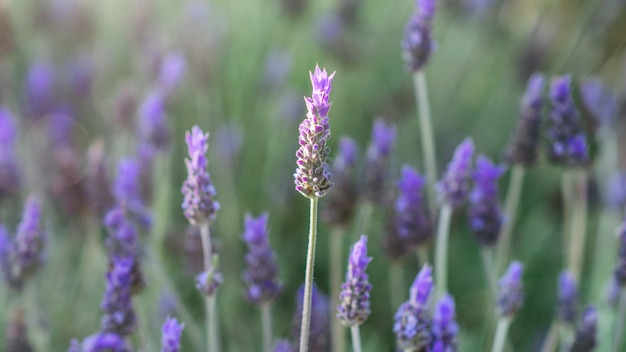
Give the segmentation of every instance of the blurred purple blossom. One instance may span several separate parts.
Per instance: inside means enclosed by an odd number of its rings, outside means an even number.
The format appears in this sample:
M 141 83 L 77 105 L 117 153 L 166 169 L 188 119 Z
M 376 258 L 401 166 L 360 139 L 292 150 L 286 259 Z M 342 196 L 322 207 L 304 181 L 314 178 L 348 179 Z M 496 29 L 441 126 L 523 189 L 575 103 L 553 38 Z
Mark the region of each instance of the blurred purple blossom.
M 290 342 L 286 340 L 279 340 L 275 345 L 273 351 L 274 352 L 294 352 L 294 350 L 292 347 Z
M 0 107 L 0 203 L 6 195 L 16 193 L 21 186 L 19 167 L 15 149 L 15 144 L 17 137 L 17 131 L 13 117 L 9 110 Z
M 599 125 L 610 126 L 614 119 L 617 109 L 616 99 L 614 95 L 603 83 L 598 77 L 594 78 L 590 78 L 583 81 L 580 86 L 580 89 L 582 101 L 589 112 Z
M 395 203 L 395 216 L 398 234 L 406 247 L 410 247 L 419 246 L 425 243 L 432 235 L 428 212 L 423 200 L 423 192 L 426 181 L 416 170 L 406 164 L 402 169 L 401 174 L 401 178 L 398 183 L 398 196 Z
M 578 291 L 576 282 L 572 273 L 566 270 L 560 273 L 558 280 L 557 309 L 557 318 L 562 322 L 569 324 L 573 326 L 575 324 L 577 311 L 578 297 Z
M 622 171 L 617 171 L 611 175 L 606 188 L 606 197 L 608 204 L 612 207 L 616 209 L 622 210 L 626 209 L 626 172 Z
M 472 174 L 472 161 L 474 150 L 474 145 L 472 139 L 468 137 L 456 148 L 454 155 L 447 168 L 446 172 L 436 186 L 440 198 L 440 202 L 444 203 L 456 208 L 463 204 L 466 201 L 470 191 Z
M 179 85 L 185 74 L 186 70 L 186 60 L 183 54 L 178 52 L 173 52 L 163 56 L 161 63 L 158 76 L 157 85 L 160 91 L 167 96 Z
M 41 211 L 41 205 L 38 199 L 31 197 L 25 201 L 23 212 L 22 219 L 18 226 L 16 234 L 12 242 L 9 259 L 11 270 L 11 276 L 10 281 L 14 285 L 19 288 L 28 277 L 34 274 L 37 269 L 44 263 L 44 250 L 46 240 L 43 228 L 43 221 Z
M 588 307 L 583 314 L 583 319 L 577 330 L 574 341 L 569 351 L 574 352 L 593 352 L 597 343 L 597 335 L 598 313 L 594 307 Z
M 121 336 L 127 336 L 133 333 L 137 326 L 137 320 L 132 305 L 132 272 L 134 260 L 131 258 L 113 258 L 112 268 L 106 275 L 106 287 L 101 306 L 104 312 L 101 322 L 101 326 L 102 332 L 117 334 Z
M 218 258 L 216 254 L 212 254 L 211 259 L 212 265 L 207 269 L 202 272 L 195 277 L 196 284 L 196 288 L 204 295 L 208 297 L 214 296 L 219 288 L 223 282 L 223 275 L 219 270 L 217 258 Z
M 428 309 L 428 304 L 433 284 L 431 267 L 426 264 L 421 269 L 413 283 L 410 289 L 410 299 L 400 306 L 394 317 L 394 321 L 393 331 L 396 336 L 396 340 L 399 348 L 403 350 L 418 351 L 430 345 L 432 339 L 431 332 L 431 318 Z
M 169 149 L 170 137 L 170 133 L 165 110 L 165 98 L 161 91 L 153 90 L 147 94 L 145 98 L 139 107 L 139 128 L 140 138 L 152 145 L 156 150 L 163 151 Z
M 167 318 L 164 324 L 162 329 L 161 352 L 180 352 L 181 348 L 181 338 L 182 332 L 184 328 L 184 324 L 180 323 L 174 318 Z
M 503 220 L 503 215 L 498 200 L 498 181 L 504 170 L 503 166 L 494 165 L 486 156 L 478 155 L 476 163 L 476 169 L 474 173 L 474 187 L 469 196 L 470 204 L 469 212 L 470 226 L 474 235 L 482 245 L 491 246 L 496 244 Z
M 98 332 L 84 339 L 82 343 L 77 340 L 73 340 L 69 349 L 68 352 L 98 352 L 102 351 L 121 352 L 128 352 L 132 351 L 130 347 L 126 342 L 123 336 L 121 336 L 115 333 L 102 332 Z
M 401 44 L 402 50 L 402 57 L 408 70 L 412 72 L 419 71 L 423 66 L 427 64 L 433 51 L 436 49 L 436 44 L 432 38 L 432 22 L 435 14 L 436 0 L 416 0 L 416 10 L 409 20 L 405 27 L 404 36 Z
M 346 273 L 346 280 L 341 286 L 341 291 L 339 295 L 339 299 L 337 318 L 346 326 L 360 325 L 367 319 L 371 312 L 370 307 L 370 292 L 372 287 L 367 274 L 366 269 L 372 258 L 367 256 L 367 236 L 362 234 L 360 238 L 353 246 L 348 261 L 348 269 Z
M 332 171 L 335 190 L 329 195 L 322 212 L 322 220 L 335 226 L 345 227 L 351 225 L 358 199 L 358 191 L 355 176 L 358 148 L 356 143 L 353 139 L 344 136 L 340 138 L 337 156 L 332 164 Z
M 524 297 L 522 280 L 523 268 L 522 264 L 520 262 L 514 261 L 509 266 L 506 272 L 499 282 L 499 289 L 497 303 L 499 313 L 502 317 L 509 316 L 513 316 L 521 307 L 523 303 Z
M 616 281 L 622 288 L 626 287 L 626 220 L 624 220 L 621 225 L 620 229 L 619 242 L 619 247 L 616 267 L 614 271 L 614 276 Z
M 51 64 L 45 61 L 40 61 L 32 64 L 27 72 L 26 81 L 26 108 L 32 118 L 38 118 L 50 112 L 54 107 L 56 103 L 55 90 L 56 79 L 54 73 L 55 71 Z
M 457 350 L 456 339 L 459 329 L 458 325 L 455 320 L 455 303 L 453 298 L 449 294 L 445 294 L 439 301 L 434 311 L 432 323 L 433 347 L 433 351 L 438 349 L 443 352 L 453 352 Z
M 381 118 L 377 118 L 374 122 L 372 128 L 370 144 L 366 153 L 364 169 L 368 171 L 364 175 L 363 186 L 364 197 L 369 201 L 379 204 L 386 204 L 388 193 L 387 195 L 388 172 L 390 159 L 396 137 L 396 127 L 392 124 L 388 124 Z

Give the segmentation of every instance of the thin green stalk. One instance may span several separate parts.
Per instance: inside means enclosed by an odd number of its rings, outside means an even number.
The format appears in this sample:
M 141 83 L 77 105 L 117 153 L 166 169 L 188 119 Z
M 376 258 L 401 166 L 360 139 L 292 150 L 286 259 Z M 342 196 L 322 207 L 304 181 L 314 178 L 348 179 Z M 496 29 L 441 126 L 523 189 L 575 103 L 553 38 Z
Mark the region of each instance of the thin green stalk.
M 496 332 L 492 349 L 492 352 L 501 352 L 503 351 L 506 340 L 508 329 L 511 323 L 511 317 L 502 317 L 498 322 Z
M 584 259 L 584 255 L 588 201 L 587 200 L 587 172 L 583 171 L 577 174 L 574 196 L 575 197 L 572 212 L 572 217 L 571 234 L 569 250 L 569 267 L 575 279 L 578 281 L 581 273 Z
M 392 262 L 390 266 L 389 272 L 390 284 L 390 301 L 392 306 L 390 311 L 395 312 L 402 303 L 403 302 L 404 286 L 403 270 L 402 266 L 400 262 Z
M 220 347 L 219 338 L 217 330 L 217 313 L 215 305 L 215 295 L 205 297 L 206 301 L 206 313 L 207 335 L 207 349 L 211 352 L 220 352 Z M 204 270 L 209 272 L 211 268 L 211 259 L 212 253 L 209 223 L 205 222 L 200 226 L 204 264 Z
M 555 319 L 551 325 L 548 333 L 542 345 L 541 352 L 551 352 L 555 351 L 557 347 L 559 342 L 560 331 L 560 325 Z
M 427 178 L 428 188 L 428 202 L 431 215 L 434 216 L 436 212 L 435 183 L 437 179 L 437 175 L 436 152 L 434 144 L 434 137 L 428 93 L 428 89 L 425 75 L 423 71 L 419 70 L 413 74 L 415 97 L 419 113 L 420 131 L 422 143 L 422 150 Z
M 330 255 L 329 257 L 331 274 L 330 275 L 331 299 L 330 312 L 330 316 L 334 317 L 336 313 L 336 308 L 339 302 L 339 296 L 341 288 L 342 274 L 342 248 L 344 232 L 341 228 L 336 228 L 331 234 L 329 243 L 330 245 L 329 251 Z M 341 352 L 345 351 L 345 347 L 344 328 L 339 319 L 332 319 L 331 335 L 332 351 L 335 352 Z
M 563 251 L 565 252 L 569 246 L 570 239 L 572 210 L 573 194 L 572 192 L 573 188 L 573 176 L 570 171 L 565 171 L 562 175 L 562 181 L 561 185 L 562 189 L 563 216 Z M 563 257 L 564 267 L 569 267 L 568 258 L 565 254 Z
M 497 286 L 496 281 L 497 283 L 493 259 L 494 254 L 492 248 L 484 247 L 481 252 L 482 254 L 482 259 L 489 290 L 489 295 L 491 298 L 496 297 L 497 293 Z
M 447 290 L 447 271 L 448 243 L 449 231 L 452 214 L 452 208 L 449 204 L 444 204 L 439 215 L 439 219 L 436 242 L 435 257 L 436 291 L 436 297 L 441 297 Z
M 359 325 L 354 325 L 350 328 L 353 347 L 353 351 L 356 352 L 360 352 L 362 351 L 362 347 L 361 342 Z
M 316 197 L 310 197 L 310 222 L 309 237 L 305 276 L 305 287 L 303 301 L 303 307 L 300 338 L 299 351 L 302 352 L 307 352 L 309 345 L 309 336 L 311 312 L 312 289 L 314 270 L 315 254 L 317 231 L 318 204 L 319 199 Z
M 272 330 L 271 307 L 271 303 L 267 302 L 262 304 L 260 308 L 261 310 L 261 318 L 263 338 L 263 344 L 265 352 L 271 352 L 272 346 Z
M 507 218 L 502 227 L 499 236 L 496 253 L 497 253 L 497 261 L 496 259 L 497 269 L 496 274 L 500 274 L 503 273 L 509 260 L 511 243 L 512 241 L 512 231 L 514 227 L 524 179 L 525 169 L 523 165 L 514 165 L 512 169 L 505 202 L 504 214 Z
M 361 204 L 354 228 L 354 232 L 353 232 L 355 240 L 360 236 L 365 233 L 366 233 L 368 228 L 372 213 L 374 208 L 373 204 L 369 201 L 366 201 Z
M 613 344 L 611 350 L 612 352 L 616 352 L 621 351 L 622 341 L 624 333 L 624 320 L 626 316 L 626 289 L 622 288 L 619 301 L 618 309 L 614 324 L 614 333 Z

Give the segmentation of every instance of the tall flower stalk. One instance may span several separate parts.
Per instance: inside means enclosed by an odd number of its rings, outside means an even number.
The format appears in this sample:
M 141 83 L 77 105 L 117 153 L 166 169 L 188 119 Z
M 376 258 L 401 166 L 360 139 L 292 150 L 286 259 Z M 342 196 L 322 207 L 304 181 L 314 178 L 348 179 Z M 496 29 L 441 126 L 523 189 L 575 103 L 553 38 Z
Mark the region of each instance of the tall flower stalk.
M 208 136 L 198 126 L 194 126 L 185 136 L 190 158 L 185 160 L 188 176 L 184 182 L 181 190 L 184 196 L 182 206 L 184 214 L 191 224 L 200 228 L 204 262 L 204 271 L 196 279 L 198 289 L 206 296 L 207 350 L 220 352 L 220 345 L 217 326 L 218 322 L 215 301 L 216 292 L 222 280 L 222 276 L 218 271 L 218 259 L 213 253 L 209 225 L 215 218 L 216 213 L 219 208 L 219 203 L 214 200 L 216 193 L 208 172 L 206 155 L 208 148 Z
M 305 283 L 299 348 L 299 352 L 308 352 L 308 347 L 311 313 L 311 305 L 315 255 L 317 231 L 318 203 L 319 199 L 328 193 L 333 184 L 327 160 L 330 150 L 326 143 L 330 137 L 330 128 L 328 114 L 330 108 L 329 95 L 332 88 L 332 82 L 335 73 L 328 75 L 325 69 L 321 70 L 317 65 L 315 71 L 309 73 L 313 89 L 311 97 L 305 97 L 307 112 L 306 117 L 299 126 L 299 148 L 296 153 L 297 159 L 297 168 L 294 175 L 295 189 L 310 200 L 310 223 L 305 276 Z

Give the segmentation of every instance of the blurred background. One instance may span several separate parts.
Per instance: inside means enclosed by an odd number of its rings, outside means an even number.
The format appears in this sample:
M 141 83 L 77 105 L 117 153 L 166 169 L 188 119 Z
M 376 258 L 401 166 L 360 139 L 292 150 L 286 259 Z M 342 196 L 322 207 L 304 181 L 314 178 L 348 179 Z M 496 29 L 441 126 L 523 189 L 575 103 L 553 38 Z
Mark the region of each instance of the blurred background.
M 43 198 L 48 237 L 45 267 L 32 281 L 35 305 L 25 320 L 42 351 L 65 351 L 72 338 L 82 338 L 98 330 L 106 264 L 100 215 L 90 196 L 89 168 L 93 159 L 103 158 L 109 178 L 115 177 L 119 158 L 132 157 L 142 161 L 142 191 L 153 218 L 153 227 L 142 235 L 146 289 L 133 300 L 141 324 L 132 345 L 146 351 L 158 350 L 161 324 L 168 314 L 184 321 L 183 350 L 192 351 L 202 345 L 204 308 L 192 278 L 201 268 L 200 240 L 182 215 L 180 187 L 186 175 L 184 133 L 195 124 L 210 132 L 209 167 L 222 206 L 212 227 L 220 256 L 225 281 L 218 295 L 221 337 L 225 351 L 259 351 L 261 336 L 257 309 L 246 301 L 241 275 L 244 265 L 245 245 L 241 238 L 244 214 L 269 212 L 270 240 L 276 252 L 284 289 L 273 307 L 275 336 L 291 339 L 296 290 L 303 281 L 308 227 L 308 202 L 293 187 L 299 122 L 304 118 L 303 97 L 311 93 L 308 71 L 318 65 L 337 72 L 333 83 L 331 116 L 332 149 L 343 134 L 354 138 L 365 151 L 374 119 L 379 116 L 396 125 L 398 133 L 391 165 L 391 188 L 405 162 L 422 170 L 418 122 L 411 76 L 405 69 L 399 52 L 404 26 L 415 7 L 414 1 L 334 0 L 311 1 L 303 0 L 105 0 L 4 0 L 0 6 L 0 104 L 11 111 L 19 131 L 17 149 L 21 185 L 2 198 L 0 222 L 13 229 L 19 220 L 24 197 L 33 193 Z M 623 115 L 626 92 L 626 2 L 619 0 L 438 0 L 433 35 L 438 45 L 427 68 L 439 169 L 443 170 L 456 145 L 468 135 L 474 139 L 478 151 L 501 163 L 503 150 L 517 122 L 519 101 L 529 76 L 536 71 L 550 76 L 572 73 L 576 84 L 596 78 L 616 101 L 613 116 Z M 519 352 L 536 350 L 550 325 L 554 311 L 556 279 L 562 263 L 560 169 L 543 162 L 529 170 L 514 232 L 513 257 L 525 263 L 526 302 L 510 329 L 511 342 Z M 617 169 L 626 170 L 626 146 L 617 144 L 621 123 L 604 130 L 594 128 L 593 117 L 586 113 L 595 157 L 589 195 L 591 202 L 581 302 L 595 304 L 600 310 L 600 336 L 608 336 L 613 312 L 605 297 L 615 261 L 619 212 L 607 206 L 607 181 Z M 454 218 L 450 248 L 450 290 L 457 303 L 461 351 L 480 351 L 485 336 L 483 317 L 488 300 L 478 244 L 470 235 L 464 211 Z M 373 313 L 361 329 L 365 351 L 393 351 L 393 341 L 387 257 L 382 249 L 385 211 L 376 209 L 369 227 Z M 315 280 L 321 292 L 328 293 L 328 225 L 320 224 Z M 0 347 L 11 337 L 11 306 L 21 297 L 1 286 Z M 162 109 L 166 130 L 156 134 L 158 149 L 146 151 L 142 143 L 151 125 L 151 109 Z M 420 268 L 412 256 L 404 262 L 407 286 Z M 149 100 L 156 84 L 168 91 L 163 101 L 155 103 Z M 501 183 L 503 201 L 508 172 Z

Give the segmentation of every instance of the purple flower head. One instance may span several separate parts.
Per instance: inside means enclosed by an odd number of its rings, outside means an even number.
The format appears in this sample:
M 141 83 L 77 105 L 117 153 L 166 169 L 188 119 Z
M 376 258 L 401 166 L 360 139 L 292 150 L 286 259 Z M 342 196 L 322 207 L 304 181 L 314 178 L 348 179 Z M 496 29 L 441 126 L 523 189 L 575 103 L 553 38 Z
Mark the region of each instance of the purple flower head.
M 165 322 L 162 328 L 162 337 L 161 341 L 162 347 L 161 352 L 179 352 L 181 349 L 180 343 L 182 332 L 184 328 L 184 324 L 180 323 L 174 318 L 170 318 L 168 317 Z
M 113 258 L 112 268 L 106 275 L 106 286 L 104 296 L 101 304 L 104 314 L 101 320 L 101 330 L 104 332 L 117 334 L 121 336 L 127 336 L 133 333 L 137 326 L 136 316 L 133 310 L 131 298 L 132 292 L 132 274 L 134 263 L 133 258 Z
M 370 297 L 371 285 L 368 280 L 368 276 L 365 271 L 372 258 L 367 256 L 367 236 L 362 235 L 352 248 L 346 275 L 346 281 L 342 284 L 337 307 L 338 312 L 337 317 L 345 326 L 361 325 L 368 317 L 371 312 L 370 307 Z
M 542 116 L 541 112 L 544 102 L 542 96 L 545 79 L 543 75 L 536 73 L 531 76 L 527 84 L 526 91 L 522 99 L 519 110 L 519 118 L 517 127 L 511 139 L 505 154 L 505 157 L 509 163 L 514 164 L 518 163 L 527 166 L 531 166 L 536 162 L 538 151 L 538 144 L 540 133 Z
M 499 292 L 497 302 L 499 313 L 502 316 L 513 316 L 522 306 L 524 297 L 522 283 L 523 266 L 520 262 L 514 261 L 509 266 L 506 272 L 499 282 Z
M 11 267 L 10 260 L 11 250 L 12 246 L 8 231 L 0 223 L 0 270 L 2 270 L 2 275 L 9 285 L 11 285 Z
M 25 203 L 21 222 L 17 228 L 17 232 L 12 244 L 10 261 L 11 265 L 11 281 L 20 287 L 24 280 L 33 274 L 43 264 L 44 258 L 45 235 L 44 234 L 41 213 L 41 204 L 36 198 L 30 197 Z
M 68 352 L 99 352 L 103 351 L 120 352 L 130 352 L 131 349 L 126 342 L 123 336 L 121 336 L 115 333 L 105 332 L 99 332 L 84 339 L 82 343 L 74 339 Z
M 20 185 L 20 179 L 18 163 L 15 153 L 15 144 L 17 133 L 16 127 L 11 114 L 10 111 L 4 108 L 0 107 L 0 202 L 6 194 L 13 193 L 17 191 Z
M 206 155 L 208 148 L 208 133 L 205 134 L 198 126 L 194 126 L 191 131 L 188 131 L 185 136 L 188 149 L 189 158 L 185 160 L 188 174 L 187 178 L 184 182 L 181 190 L 184 196 L 182 206 L 184 214 L 192 225 L 199 225 L 204 223 L 213 221 L 220 206 L 214 199 L 216 192 L 207 169 L 208 162 Z
M 432 339 L 431 334 L 431 320 L 428 310 L 428 302 L 433 283 L 432 278 L 432 271 L 431 267 L 425 264 L 418 274 L 410 289 L 410 299 L 401 305 L 395 315 L 395 319 L 393 331 L 395 333 L 398 346 L 403 350 L 418 351 L 425 347 L 430 345 Z
M 503 217 L 498 200 L 498 180 L 504 171 L 503 167 L 493 164 L 486 156 L 478 155 L 474 177 L 475 185 L 469 196 L 470 203 L 469 214 L 470 226 L 475 236 L 482 245 L 493 246 L 497 241 L 501 226 L 503 222 Z
M 26 79 L 26 91 L 27 109 L 32 115 L 32 117 L 37 118 L 41 117 L 51 111 L 56 103 L 55 90 L 55 83 L 54 68 L 47 62 L 42 61 L 35 63 L 29 68 Z
M 123 258 L 126 257 L 136 258 L 139 253 L 139 246 L 137 232 L 135 226 L 127 220 L 125 210 L 121 207 L 117 207 L 110 210 L 105 216 L 104 223 L 107 229 L 108 235 L 106 240 L 107 250 L 110 258 L 117 257 Z
M 286 340 L 279 340 L 275 345 L 273 351 L 276 352 L 293 352 L 294 350 L 292 347 L 290 342 Z
M 470 191 L 472 172 L 472 159 L 474 151 L 474 145 L 471 138 L 466 138 L 456 149 L 453 157 L 447 168 L 446 172 L 436 186 L 438 192 L 442 203 L 448 204 L 454 208 L 458 207 L 464 203 L 467 198 Z
M 196 288 L 204 295 L 208 297 L 213 296 L 217 293 L 217 291 L 223 282 L 223 278 L 222 274 L 219 270 L 218 264 L 217 255 L 213 254 L 211 258 L 212 258 L 212 264 L 209 269 L 204 271 L 196 276 L 195 280 L 196 282 Z
M 358 148 L 356 142 L 352 139 L 348 137 L 342 137 L 339 143 L 338 154 L 332 165 L 332 171 L 335 191 L 329 195 L 322 213 L 322 220 L 336 226 L 349 226 L 352 222 L 358 197 L 358 192 L 355 177 L 355 169 L 357 160 Z
M 550 115 L 550 121 L 547 132 L 548 141 L 549 145 L 547 154 L 550 161 L 556 164 L 571 166 L 579 166 L 587 162 L 588 157 L 584 133 L 582 126 L 571 95 L 571 75 L 565 75 L 567 76 L 557 77 L 552 80 L 550 90 L 550 94 L 552 109 Z
M 417 0 L 416 5 L 416 11 L 411 17 L 406 25 L 403 39 L 401 44 L 402 50 L 402 57 L 408 70 L 412 72 L 419 71 L 429 60 L 432 53 L 436 48 L 436 44 L 432 38 L 432 22 L 435 14 L 436 0 Z
M 591 78 L 586 80 L 580 85 L 580 89 L 582 101 L 587 110 L 596 121 L 597 124 L 602 125 L 609 126 L 614 118 L 617 108 L 616 100 L 614 94 L 606 88 L 599 78 Z
M 575 324 L 577 310 L 578 296 L 577 284 L 571 272 L 567 271 L 563 271 L 559 276 L 558 281 L 557 310 L 557 317 L 560 321 L 571 325 Z
M 372 129 L 370 144 L 366 153 L 364 169 L 368 171 L 364 176 L 364 182 L 363 189 L 365 198 L 369 201 L 379 204 L 384 204 L 387 197 L 387 188 L 389 161 L 396 137 L 396 130 L 395 125 L 385 123 L 384 119 L 378 118 L 374 122 Z
M 329 303 L 328 297 L 321 293 L 315 284 L 312 285 L 312 291 L 310 331 L 309 351 L 314 352 L 325 352 L 330 350 L 330 326 Z M 293 323 L 292 336 L 295 341 L 299 341 L 301 324 L 304 293 L 304 285 L 301 285 L 297 295 L 297 303 L 295 313 L 293 319 Z
M 335 73 L 328 75 L 325 69 L 321 70 L 317 65 L 314 73 L 310 72 L 310 76 L 313 89 L 311 97 L 305 97 L 305 102 L 307 109 L 306 117 L 299 126 L 299 148 L 296 153 L 297 159 L 297 167 L 294 177 L 296 190 L 307 198 L 324 197 L 333 185 L 331 174 L 327 162 L 327 158 L 330 152 L 327 142 L 330 137 L 330 128 L 328 114 L 330 108 L 329 95 L 332 87 L 332 83 Z
M 248 252 L 245 257 L 246 265 L 246 269 L 243 274 L 243 279 L 247 285 L 247 297 L 253 304 L 260 304 L 270 302 L 275 299 L 282 289 L 282 285 L 278 281 L 278 268 L 274 253 L 269 244 L 267 224 L 269 215 L 265 213 L 256 218 L 246 214 L 244 232 L 242 236 L 248 247 Z
M 616 267 L 614 271 L 615 280 L 622 288 L 626 287 L 626 219 L 622 224 L 620 230 L 620 234 L 619 238 L 620 242 L 618 253 L 617 263 Z
M 140 170 L 139 165 L 136 160 L 129 158 L 124 158 L 119 161 L 117 175 L 113 185 L 113 193 L 117 203 L 132 208 L 139 208 L 143 206 L 140 196 L 140 189 L 139 182 Z
M 622 171 L 617 171 L 612 174 L 608 182 L 606 192 L 606 196 L 608 204 L 612 207 L 616 209 L 626 209 L 626 172 Z
M 583 319 L 579 327 L 578 327 L 574 341 L 570 349 L 571 352 L 593 352 L 597 343 L 597 325 L 598 321 L 597 310 L 593 307 L 588 307 L 583 314 Z
M 175 52 L 167 55 L 163 58 L 160 67 L 157 85 L 166 95 L 172 92 L 184 77 L 186 69 L 186 61 L 184 55 L 180 53 Z
M 416 277 L 410 289 L 410 297 L 409 301 L 416 307 L 426 307 L 428 303 L 433 284 L 432 273 L 432 268 L 427 264 L 425 264 L 420 271 Z
M 4 157 L 4 153 L 13 153 L 16 139 L 17 131 L 11 112 L 7 109 L 3 107 L 0 107 L 0 157 Z
M 456 338 L 459 329 L 455 319 L 455 303 L 453 298 L 446 293 L 438 302 L 433 315 L 432 324 L 432 334 L 434 340 L 432 350 L 435 350 L 435 345 L 439 345 L 440 351 L 456 351 Z
M 416 170 L 406 164 L 402 169 L 401 178 L 398 184 L 398 196 L 395 202 L 395 220 L 397 228 L 397 241 L 399 246 L 403 247 L 407 251 L 411 250 L 413 247 L 422 245 L 431 238 L 432 232 L 427 209 L 424 205 L 423 196 L 423 192 L 425 180 Z
M 165 107 L 165 98 L 162 92 L 154 90 L 149 93 L 139 107 L 139 131 L 141 139 L 152 145 L 155 149 L 161 151 L 168 149 L 170 140 L 170 135 L 169 126 L 167 125 Z

